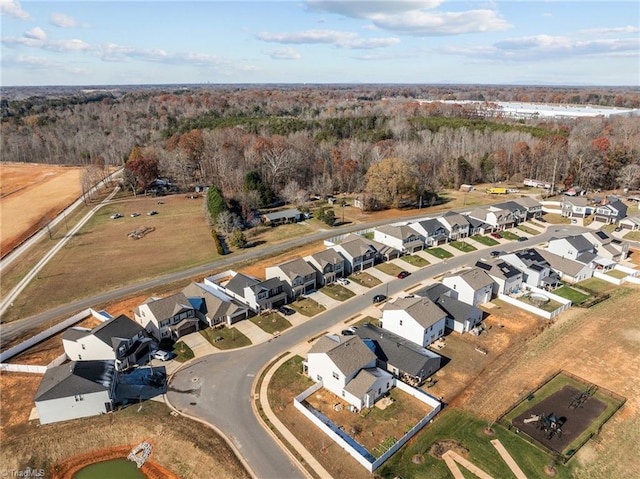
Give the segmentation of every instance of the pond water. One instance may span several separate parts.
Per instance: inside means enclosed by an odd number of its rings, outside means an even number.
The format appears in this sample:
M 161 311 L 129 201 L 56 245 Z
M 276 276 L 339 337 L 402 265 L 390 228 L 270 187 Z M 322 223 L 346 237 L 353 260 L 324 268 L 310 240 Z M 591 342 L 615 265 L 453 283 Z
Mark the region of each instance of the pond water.
M 74 475 L 72 479 L 111 479 L 115 478 L 122 479 L 147 479 L 147 476 L 138 469 L 135 463 L 126 459 L 116 459 L 95 463 L 83 468 Z

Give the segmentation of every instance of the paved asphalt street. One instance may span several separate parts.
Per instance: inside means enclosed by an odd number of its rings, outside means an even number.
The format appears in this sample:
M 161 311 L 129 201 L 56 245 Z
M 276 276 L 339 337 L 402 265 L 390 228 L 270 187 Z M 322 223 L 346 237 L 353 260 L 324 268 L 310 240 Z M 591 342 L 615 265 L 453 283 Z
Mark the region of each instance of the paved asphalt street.
M 213 424 L 234 443 L 258 478 L 265 479 L 280 479 L 304 477 L 264 429 L 253 413 L 251 406 L 252 385 L 261 368 L 273 359 L 297 344 L 315 336 L 332 326 L 357 314 L 371 305 L 374 294 L 395 295 L 417 283 L 466 265 L 474 264 L 477 259 L 487 256 L 489 251 L 485 249 L 459 256 L 414 272 L 407 280 L 395 279 L 371 289 L 365 294 L 351 299 L 284 333 L 270 342 L 240 350 L 218 353 L 198 359 L 176 372 L 171 381 L 167 395 L 171 404 L 179 410 Z M 547 241 L 551 236 L 566 236 L 586 231 L 583 227 L 567 226 L 551 226 L 547 231 L 525 242 L 514 242 L 503 244 L 496 248 L 508 252 Z

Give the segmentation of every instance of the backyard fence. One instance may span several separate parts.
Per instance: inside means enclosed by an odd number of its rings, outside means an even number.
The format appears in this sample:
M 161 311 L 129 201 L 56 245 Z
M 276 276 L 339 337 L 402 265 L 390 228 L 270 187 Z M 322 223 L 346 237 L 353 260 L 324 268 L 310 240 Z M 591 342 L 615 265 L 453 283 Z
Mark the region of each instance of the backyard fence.
M 562 305 L 552 311 L 547 311 L 508 295 L 503 294 L 499 294 L 498 298 L 510 304 L 547 319 L 551 319 L 570 308 L 572 304 L 571 300 L 559 296 L 544 290 L 531 286 L 527 286 L 527 288 L 530 293 L 535 293 L 543 295 L 554 301 L 558 302 Z

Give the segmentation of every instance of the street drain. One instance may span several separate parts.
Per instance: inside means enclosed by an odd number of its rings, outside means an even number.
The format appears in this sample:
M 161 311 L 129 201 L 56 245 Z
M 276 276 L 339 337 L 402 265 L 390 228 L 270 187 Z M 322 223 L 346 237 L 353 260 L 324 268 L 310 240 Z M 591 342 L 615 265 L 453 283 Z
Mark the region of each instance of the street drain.
M 193 383 L 194 381 L 194 383 L 199 381 L 199 378 L 195 377 L 194 376 L 191 380 Z
M 195 402 L 190 402 L 190 405 L 194 406 L 198 404 Z

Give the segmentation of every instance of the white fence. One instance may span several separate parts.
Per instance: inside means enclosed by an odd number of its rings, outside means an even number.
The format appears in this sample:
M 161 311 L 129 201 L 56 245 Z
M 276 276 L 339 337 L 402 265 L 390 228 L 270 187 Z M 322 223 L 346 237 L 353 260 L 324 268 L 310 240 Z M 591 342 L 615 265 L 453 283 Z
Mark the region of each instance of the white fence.
M 550 312 L 529 304 L 507 295 L 499 294 L 498 298 L 508 303 L 542 317 L 547 319 L 551 319 L 558 315 L 562 312 L 570 308 L 572 304 L 571 300 L 559 296 L 544 290 L 531 286 L 525 287 L 532 293 L 537 293 L 545 296 L 557 302 L 561 303 L 561 306 Z
M 36 374 L 43 374 L 47 371 L 47 366 L 28 365 L 0 363 L 0 371 L 11 372 L 18 372 Z
M 0 363 L 5 361 L 33 346 L 38 343 L 47 339 L 52 336 L 69 327 L 90 316 L 93 316 L 101 321 L 105 321 L 109 319 L 108 313 L 102 312 L 97 312 L 90 308 L 88 308 L 44 331 L 35 335 L 19 344 L 0 353 Z
M 596 271 L 594 273 L 594 277 L 595 277 L 602 280 L 616 285 L 620 285 L 625 281 L 621 278 L 617 278 L 602 272 Z
M 394 378 L 394 386 L 428 405 L 434 408 L 409 431 L 377 459 L 356 441 L 341 430 L 327 418 L 310 406 L 306 407 L 302 403 L 305 399 L 323 387 L 322 381 L 317 383 L 299 395 L 294 400 L 294 407 L 299 411 L 364 467 L 371 472 L 377 469 L 432 419 L 441 409 L 441 402 L 425 392 L 416 389 Z

